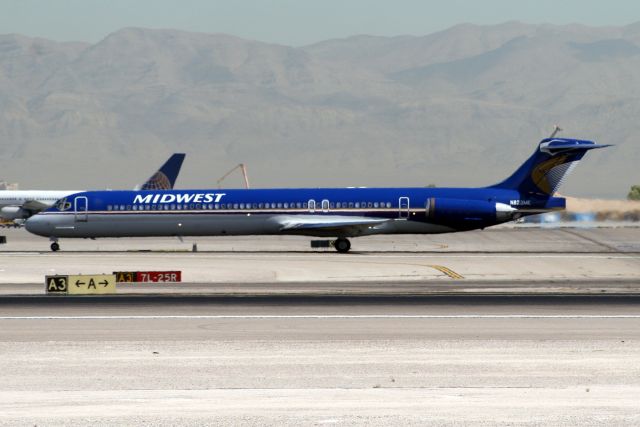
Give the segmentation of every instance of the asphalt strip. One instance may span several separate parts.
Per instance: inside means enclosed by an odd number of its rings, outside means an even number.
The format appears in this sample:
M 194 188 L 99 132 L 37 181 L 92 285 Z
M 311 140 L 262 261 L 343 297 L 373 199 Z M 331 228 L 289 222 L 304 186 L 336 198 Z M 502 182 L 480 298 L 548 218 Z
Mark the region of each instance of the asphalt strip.
M 145 315 L 137 315 L 71 316 L 1 316 L 0 320 L 92 320 L 111 319 L 134 320 L 177 319 L 201 319 L 205 320 L 228 319 L 640 319 L 640 315 L 546 315 L 524 314 L 496 315 L 467 314 L 463 315 L 408 315 L 394 314 L 380 315 L 376 314 L 354 315 L 316 315 L 311 314 L 307 315 Z

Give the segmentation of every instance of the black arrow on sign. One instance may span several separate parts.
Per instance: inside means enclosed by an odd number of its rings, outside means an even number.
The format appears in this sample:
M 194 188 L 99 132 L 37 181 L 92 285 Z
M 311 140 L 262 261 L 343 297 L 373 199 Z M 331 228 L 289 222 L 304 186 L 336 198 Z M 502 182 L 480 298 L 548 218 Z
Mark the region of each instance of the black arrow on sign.
M 75 283 L 76 286 L 79 287 L 82 285 L 85 285 L 85 283 L 80 281 L 81 280 L 77 280 Z
M 105 281 L 101 282 L 98 283 L 101 284 L 105 287 L 107 287 L 109 283 L 106 279 Z

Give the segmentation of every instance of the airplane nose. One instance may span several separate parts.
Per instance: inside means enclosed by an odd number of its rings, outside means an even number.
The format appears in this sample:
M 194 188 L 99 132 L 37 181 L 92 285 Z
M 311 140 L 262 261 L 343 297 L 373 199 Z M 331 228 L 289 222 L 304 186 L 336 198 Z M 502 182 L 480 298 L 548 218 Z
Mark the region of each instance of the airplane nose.
M 51 235 L 52 226 L 49 220 L 45 216 L 41 215 L 34 215 L 26 220 L 25 225 L 25 229 L 30 232 L 37 235 L 48 237 Z

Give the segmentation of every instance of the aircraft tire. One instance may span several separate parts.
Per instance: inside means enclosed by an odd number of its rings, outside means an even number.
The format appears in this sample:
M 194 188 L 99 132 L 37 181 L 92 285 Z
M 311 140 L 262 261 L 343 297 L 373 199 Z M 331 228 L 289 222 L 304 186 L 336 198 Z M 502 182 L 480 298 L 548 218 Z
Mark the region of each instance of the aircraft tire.
M 346 253 L 350 250 L 351 246 L 350 242 L 348 239 L 344 238 L 339 238 L 335 240 L 334 245 L 335 248 L 337 252 L 342 253 Z
M 60 248 L 59 244 L 56 242 L 52 242 L 50 246 L 51 250 L 55 252 L 59 250 Z

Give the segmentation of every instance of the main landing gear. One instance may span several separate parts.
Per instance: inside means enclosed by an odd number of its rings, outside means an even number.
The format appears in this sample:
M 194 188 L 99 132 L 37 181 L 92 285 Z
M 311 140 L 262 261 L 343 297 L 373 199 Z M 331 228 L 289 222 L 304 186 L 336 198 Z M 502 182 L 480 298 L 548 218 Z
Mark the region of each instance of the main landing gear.
M 338 253 L 346 253 L 350 250 L 351 246 L 351 244 L 349 240 L 345 238 L 339 238 L 334 241 L 334 247 Z

